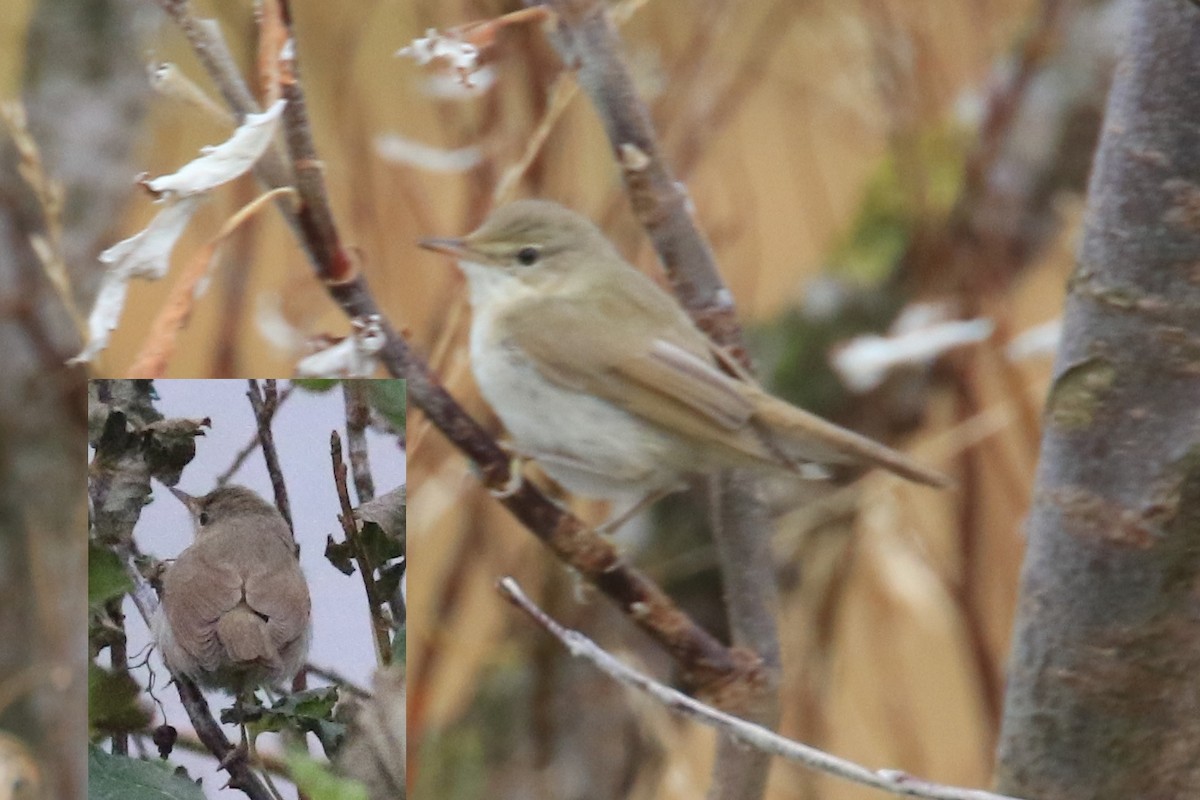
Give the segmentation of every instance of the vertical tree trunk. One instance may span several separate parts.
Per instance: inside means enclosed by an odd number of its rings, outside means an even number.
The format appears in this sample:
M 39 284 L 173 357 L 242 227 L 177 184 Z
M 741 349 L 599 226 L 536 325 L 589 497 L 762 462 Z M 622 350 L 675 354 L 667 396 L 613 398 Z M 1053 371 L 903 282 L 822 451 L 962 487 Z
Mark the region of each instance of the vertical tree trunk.
M 1048 401 L 999 751 L 998 790 L 1036 800 L 1200 797 L 1200 6 L 1187 0 L 1141 0 L 1115 79 L 1091 181 L 1085 234 L 1066 309 L 1063 340 Z

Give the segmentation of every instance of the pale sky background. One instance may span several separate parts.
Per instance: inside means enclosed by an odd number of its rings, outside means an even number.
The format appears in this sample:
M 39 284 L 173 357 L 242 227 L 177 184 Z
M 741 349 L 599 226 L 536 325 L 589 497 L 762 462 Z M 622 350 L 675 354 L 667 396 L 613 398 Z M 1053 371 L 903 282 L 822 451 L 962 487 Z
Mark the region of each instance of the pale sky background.
M 313 635 L 308 662 L 336 671 L 357 685 L 368 687 L 375 663 L 368 613 L 360 575 L 344 576 L 323 557 L 327 534 L 340 541 L 344 538 L 336 515 L 340 509 L 333 481 L 329 443 L 330 431 L 337 429 L 343 440 L 343 460 L 347 459 L 343 394 L 340 386 L 320 395 L 296 389 L 275 415 L 272 427 L 301 551 L 301 564 L 311 589 L 313 608 Z M 213 490 L 217 476 L 226 470 L 257 429 L 244 380 L 157 380 L 154 384 L 160 399 L 155 405 L 165 417 L 210 418 L 213 426 L 197 439 L 197 455 L 184 471 L 177 488 L 197 496 Z M 192 525 L 185 507 L 155 480 L 153 502 L 144 509 L 134 535 L 142 551 L 160 558 L 173 558 L 192 541 Z M 369 458 L 377 496 L 405 483 L 405 455 L 395 438 L 368 431 Z M 150 657 L 149 668 L 156 672 L 155 693 L 165 705 L 168 722 L 182 732 L 191 727 L 157 652 Z M 193 777 L 203 777 L 204 790 L 209 797 L 242 796 L 236 790 L 217 791 L 225 782 L 212 760 L 176 750 L 171 758 L 186 765 Z M 261 451 L 256 449 L 230 481 L 253 489 L 273 503 L 274 497 Z M 130 661 L 137 664 L 139 651 L 151 641 L 148 632 L 131 600 L 126 600 Z M 229 697 L 213 690 L 205 690 L 214 712 L 231 704 Z M 260 750 L 272 751 L 271 736 L 259 737 Z M 146 685 L 147 668 L 133 670 L 134 677 Z M 352 504 L 358 506 L 352 479 L 348 477 Z M 237 727 L 226 725 L 227 735 L 236 742 Z M 310 675 L 309 686 L 322 684 Z M 280 380 L 280 392 L 288 384 Z

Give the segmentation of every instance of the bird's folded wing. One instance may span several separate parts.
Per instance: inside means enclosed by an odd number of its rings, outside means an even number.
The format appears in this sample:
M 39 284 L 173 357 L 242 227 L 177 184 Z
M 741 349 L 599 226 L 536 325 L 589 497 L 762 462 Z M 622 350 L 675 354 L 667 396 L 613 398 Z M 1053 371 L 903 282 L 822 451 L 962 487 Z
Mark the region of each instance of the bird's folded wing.
M 729 374 L 720 367 L 720 356 L 707 338 L 688 324 L 665 325 L 660 336 L 647 336 L 637 317 L 622 320 L 619 309 L 608 309 L 604 303 L 543 303 L 510 321 L 510 342 L 525 353 L 546 378 L 566 387 L 594 394 L 683 437 L 721 447 L 738 460 L 771 464 L 803 474 L 805 464 L 861 464 L 881 467 L 913 481 L 936 486 L 950 485 L 947 478 L 894 450 L 795 407 L 768 394 L 755 383 Z
M 247 577 L 245 599 L 248 606 L 256 613 L 267 619 L 267 626 L 276 647 L 281 649 L 301 636 L 307 628 L 310 618 L 310 598 L 306 582 L 296 560 L 288 554 L 264 562 L 261 569 L 256 569 Z
M 599 396 L 682 437 L 725 447 L 742 460 L 774 462 L 778 460 L 747 425 L 756 411 L 742 382 L 722 372 L 710 356 L 707 340 L 695 330 L 668 330 L 671 339 L 642 336 L 637 329 L 623 329 L 621 319 L 600 316 L 568 304 L 546 305 L 515 319 L 509 329 L 510 344 L 521 350 L 547 379 L 567 388 Z
M 217 635 L 216 627 L 220 617 L 238 605 L 241 600 L 241 580 L 234 570 L 206 558 L 204 548 L 196 545 L 186 551 L 170 566 L 164 578 L 164 609 L 176 643 L 206 670 L 215 670 L 222 660 L 222 647 Z

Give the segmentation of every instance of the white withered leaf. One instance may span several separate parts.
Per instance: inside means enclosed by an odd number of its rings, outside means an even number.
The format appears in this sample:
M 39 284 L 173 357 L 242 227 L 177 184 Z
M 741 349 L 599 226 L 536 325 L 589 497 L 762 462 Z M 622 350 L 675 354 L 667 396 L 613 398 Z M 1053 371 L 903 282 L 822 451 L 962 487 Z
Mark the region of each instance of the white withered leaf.
M 274 139 L 286 101 L 280 99 L 260 114 L 248 114 L 244 121 L 223 144 L 201 148 L 202 155 L 185 165 L 175 173 L 164 175 L 146 182 L 146 186 L 153 191 L 180 196 L 187 196 L 205 192 L 240 176 L 253 167 Z
M 202 196 L 184 198 L 170 202 L 155 216 L 144 230 L 111 246 L 100 254 L 99 261 L 108 265 L 88 321 L 89 341 L 83 350 L 68 363 L 89 362 L 107 346 L 111 332 L 115 329 L 123 309 L 129 281 L 134 278 L 153 280 L 162 278 L 168 271 L 172 252 L 178 240 L 201 202 Z

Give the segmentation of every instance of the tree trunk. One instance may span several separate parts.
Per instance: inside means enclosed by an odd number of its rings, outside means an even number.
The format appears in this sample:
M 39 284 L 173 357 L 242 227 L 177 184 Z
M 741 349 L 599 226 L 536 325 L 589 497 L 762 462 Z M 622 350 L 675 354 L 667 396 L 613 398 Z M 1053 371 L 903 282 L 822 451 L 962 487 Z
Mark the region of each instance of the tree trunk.
M 1113 87 L 1091 181 L 1085 233 L 1066 308 L 1063 340 L 1048 401 L 999 750 L 998 790 L 1036 800 L 1200 797 L 1200 5 L 1186 0 L 1140 1 Z

